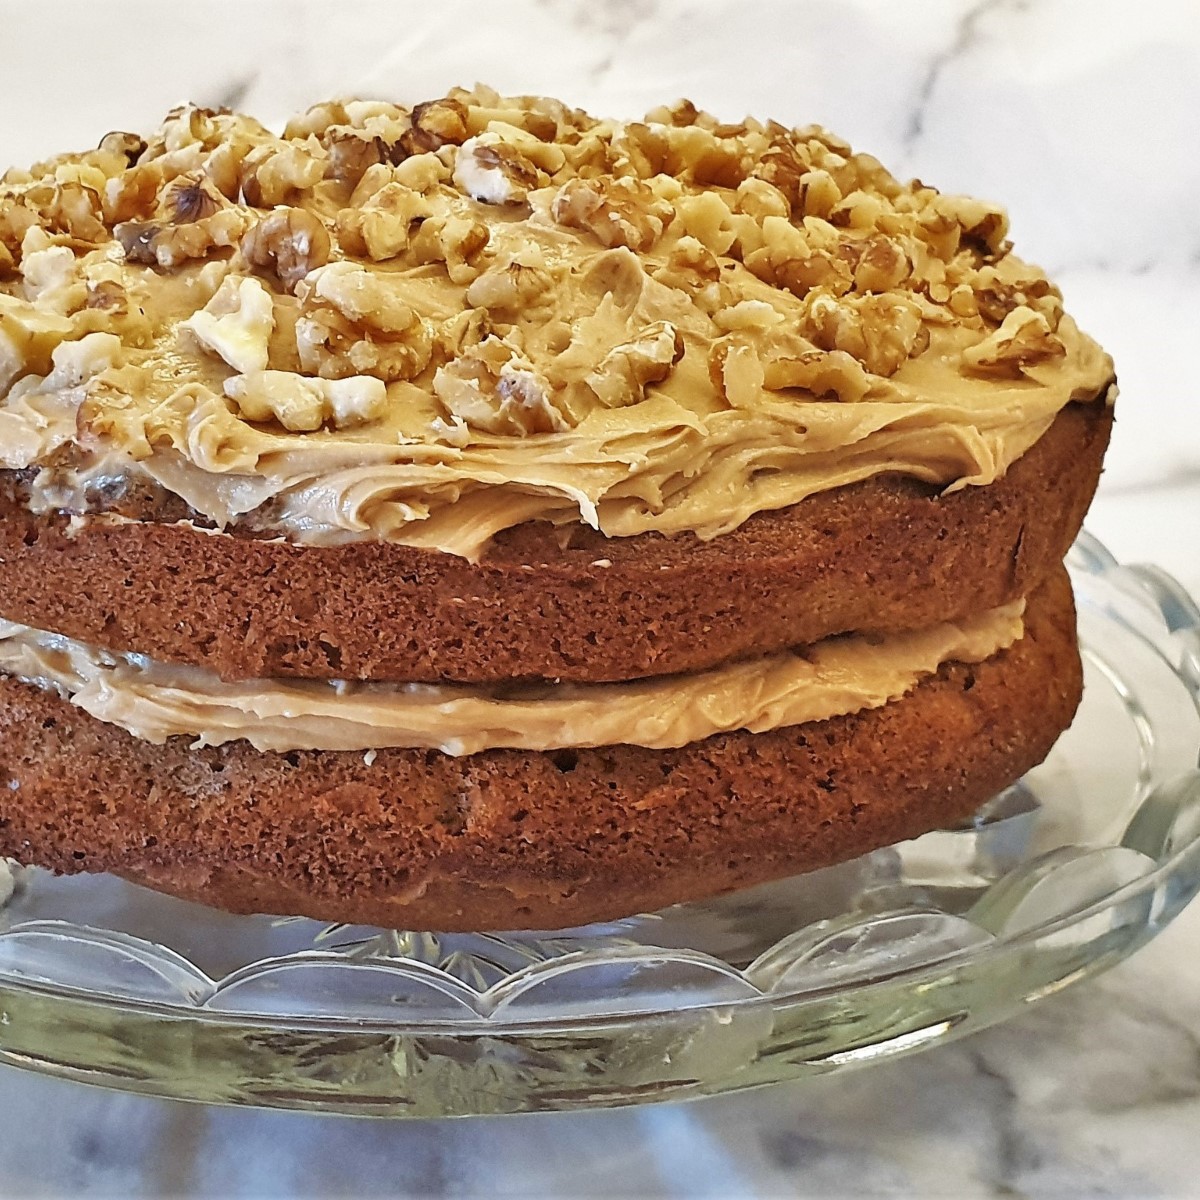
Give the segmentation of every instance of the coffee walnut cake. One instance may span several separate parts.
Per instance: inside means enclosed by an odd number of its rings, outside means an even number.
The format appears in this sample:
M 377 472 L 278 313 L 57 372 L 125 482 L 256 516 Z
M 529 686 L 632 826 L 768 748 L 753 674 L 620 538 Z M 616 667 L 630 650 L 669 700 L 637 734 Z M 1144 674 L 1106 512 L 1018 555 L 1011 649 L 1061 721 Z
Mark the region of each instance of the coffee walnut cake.
M 1000 208 L 897 179 L 820 127 L 721 123 L 685 102 L 630 123 L 597 119 L 557 102 L 474 89 L 409 108 L 367 100 L 318 104 L 276 135 L 245 115 L 181 107 L 151 137 L 110 133 L 95 150 L 8 172 L 0 185 L 0 853 L 59 872 L 102 871 L 222 908 L 441 930 L 563 927 L 663 907 L 819 867 L 966 817 L 1045 756 L 1074 713 L 1082 689 L 1071 593 L 1062 564 L 1097 482 L 1111 424 L 1112 362 L 1071 320 L 1046 275 L 1013 255 Z

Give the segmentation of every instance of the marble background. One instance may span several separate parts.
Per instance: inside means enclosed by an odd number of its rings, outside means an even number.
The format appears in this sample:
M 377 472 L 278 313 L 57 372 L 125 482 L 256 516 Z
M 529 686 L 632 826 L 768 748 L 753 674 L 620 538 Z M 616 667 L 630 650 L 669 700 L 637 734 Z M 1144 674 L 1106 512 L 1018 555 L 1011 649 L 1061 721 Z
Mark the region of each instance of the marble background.
M 477 78 L 511 91 L 545 91 L 609 114 L 629 116 L 681 94 L 729 119 L 751 112 L 795 123 L 822 121 L 902 174 L 1005 200 L 1019 251 L 1055 272 L 1073 314 L 1114 353 L 1122 382 L 1118 432 L 1089 525 L 1122 559 L 1158 561 L 1200 595 L 1200 388 L 1196 383 L 1200 298 L 1200 6 L 1188 0 L 624 0 L 450 0 L 424 7 L 397 0 L 0 1 L 0 165 L 94 144 L 107 129 L 146 127 L 179 101 L 239 105 L 270 121 L 329 94 L 373 94 L 415 101 Z M 1043 1003 L 1007 1026 L 917 1057 L 838 1078 L 690 1105 L 572 1116 L 388 1125 L 207 1109 L 114 1096 L 11 1072 L 0 1072 L 0 1195 L 102 1194 L 723 1195 L 1186 1196 L 1200 1194 L 1200 909 L 1193 909 L 1155 943 L 1105 978 Z

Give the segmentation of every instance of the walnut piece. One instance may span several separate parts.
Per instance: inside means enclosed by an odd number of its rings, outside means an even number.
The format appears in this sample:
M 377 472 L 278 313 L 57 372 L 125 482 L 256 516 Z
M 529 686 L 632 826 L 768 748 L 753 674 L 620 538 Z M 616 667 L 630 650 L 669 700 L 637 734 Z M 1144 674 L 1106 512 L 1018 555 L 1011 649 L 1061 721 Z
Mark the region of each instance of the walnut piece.
M 144 263 L 165 268 L 175 267 L 189 260 L 205 258 L 215 250 L 237 246 L 251 223 L 251 215 L 243 208 L 232 205 L 211 180 L 201 170 L 178 175 L 162 188 L 152 220 L 123 222 L 114 227 L 113 234 L 124 250 L 127 261 Z
M 386 333 L 402 333 L 417 323 L 418 316 L 403 297 L 402 281 L 381 272 L 374 271 L 354 262 L 341 260 L 316 269 L 307 277 L 304 294 L 329 303 L 350 321 L 359 322 Z
M 820 290 L 810 294 L 805 324 L 807 334 L 818 347 L 827 351 L 842 351 L 862 363 L 866 370 L 880 376 L 890 376 L 910 357 L 928 345 L 928 335 L 924 328 L 921 311 L 915 301 L 897 294 L 850 296 L 838 299 Z
M 476 277 L 467 289 L 466 300 L 469 305 L 486 310 L 495 316 L 518 316 L 535 308 L 550 291 L 554 282 L 536 246 L 515 255 L 506 256 Z
M 314 378 L 284 371 L 264 370 L 233 376 L 225 381 L 224 390 L 246 420 L 260 422 L 275 420 L 292 432 L 313 432 L 328 423 L 339 429 L 370 422 L 383 415 L 387 405 L 386 385 L 380 379 L 366 376 L 351 376 L 339 379 Z
M 444 262 L 451 282 L 461 285 L 469 284 L 484 268 L 483 261 L 490 242 L 491 233 L 487 225 L 466 215 L 452 213 L 446 216 L 432 218 L 422 223 L 412 240 L 412 252 L 417 264 Z
M 238 372 L 245 373 L 265 370 L 268 364 L 270 339 L 274 326 L 274 310 L 270 294 L 256 278 L 243 276 L 228 276 L 206 306 L 180 325 L 180 329 L 189 331 L 205 349 L 220 357 Z
M 307 210 L 281 206 L 254 225 L 241 241 L 241 251 L 248 263 L 261 270 L 273 272 L 287 290 L 291 291 L 314 270 L 328 263 L 331 249 L 331 240 L 323 222 Z
M 381 262 L 396 257 L 409 247 L 413 226 L 432 214 L 429 202 L 420 192 L 395 182 L 383 186 L 360 208 L 343 209 L 338 215 L 336 226 L 343 251 Z
M 484 132 L 467 140 L 458 148 L 453 175 L 454 184 L 464 193 L 480 203 L 496 205 L 516 205 L 525 203 L 529 192 L 540 185 L 541 177 L 537 168 L 529 159 L 494 133 Z
M 241 191 L 246 203 L 254 207 L 271 207 L 291 201 L 297 194 L 309 191 L 324 177 L 327 165 L 327 159 L 314 153 L 306 143 L 290 143 L 276 141 L 258 147 L 248 153 L 241 166 L 240 177 Z
M 574 178 L 561 187 L 551 205 L 552 216 L 560 225 L 589 231 L 606 247 L 627 247 L 636 252 L 646 252 L 660 238 L 675 214 L 671 205 L 658 197 L 646 183 L 636 179 Z
M 585 382 L 606 407 L 613 408 L 628 406 L 644 401 L 647 386 L 664 381 L 684 354 L 684 339 L 675 326 L 664 320 L 647 325 L 633 340 L 616 346 L 606 354 L 597 367 L 585 377 Z
M 348 261 L 338 261 L 316 269 L 304 280 L 298 292 L 306 310 L 296 324 L 296 341 L 303 370 L 328 378 L 344 378 L 355 374 L 370 375 L 387 381 L 415 379 L 431 361 L 435 336 L 431 320 L 419 317 L 403 296 L 402 281 Z
M 436 371 L 433 382 L 434 390 L 451 417 L 474 429 L 498 435 L 524 435 L 566 431 L 570 425 L 564 413 L 556 406 L 550 385 L 529 360 L 513 347 L 495 336 L 490 336 Z
M 468 138 L 467 109 L 459 100 L 448 97 L 417 104 L 411 114 L 412 128 L 400 138 L 400 144 L 408 154 L 412 155 L 435 151 L 448 144 L 461 145 Z
M 44 375 L 52 368 L 52 355 L 59 344 L 73 333 L 72 323 L 64 317 L 40 310 L 29 302 L 0 293 L 0 393 L 16 379 L 26 374 Z
M 1019 306 L 1008 313 L 1001 325 L 977 343 L 962 351 L 961 360 L 966 368 L 977 373 L 1015 378 L 1020 376 L 1026 368 L 1064 355 L 1065 347 L 1062 341 L 1051 329 L 1045 315 L 1027 306 Z

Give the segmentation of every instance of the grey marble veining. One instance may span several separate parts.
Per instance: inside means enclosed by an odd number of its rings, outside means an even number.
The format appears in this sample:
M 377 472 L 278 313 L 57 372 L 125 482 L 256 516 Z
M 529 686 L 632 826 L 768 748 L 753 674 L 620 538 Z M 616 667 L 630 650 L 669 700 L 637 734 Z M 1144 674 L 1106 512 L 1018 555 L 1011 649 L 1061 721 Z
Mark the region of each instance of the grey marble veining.
M 242 106 L 272 121 L 329 94 L 375 94 L 415 100 L 479 78 L 503 89 L 556 93 L 593 109 L 628 116 L 681 94 L 732 119 L 746 112 L 828 124 L 899 172 L 1007 201 L 1019 249 L 1057 272 L 1072 312 L 1114 352 L 1123 384 L 1117 434 L 1090 526 L 1121 558 L 1158 561 L 1200 594 L 1200 401 L 1195 350 L 1200 311 L 1200 11 L 1191 0 L 876 0 L 499 0 L 418 6 L 386 0 L 224 0 L 21 3 L 4 3 L 0 83 L 0 164 L 94 143 L 108 128 L 148 126 L 180 100 Z M 420 1123 L 379 1123 L 189 1106 L 105 1093 L 9 1070 L 0 1071 L 0 1195 L 323 1195 L 1188 1196 L 1200 1193 L 1200 915 L 1195 906 L 1153 944 L 1103 978 L 1045 1001 L 1007 1024 L 948 1047 L 852 1073 L 687 1105 L 573 1115 Z

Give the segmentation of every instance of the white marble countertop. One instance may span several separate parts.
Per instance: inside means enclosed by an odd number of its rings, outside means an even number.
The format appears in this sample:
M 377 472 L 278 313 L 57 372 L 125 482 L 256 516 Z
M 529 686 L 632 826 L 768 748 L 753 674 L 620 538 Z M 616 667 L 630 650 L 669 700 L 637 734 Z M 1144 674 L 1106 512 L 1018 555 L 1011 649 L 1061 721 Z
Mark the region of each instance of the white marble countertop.
M 0 70 L 0 163 L 94 142 L 109 128 L 150 124 L 178 100 L 237 103 L 269 119 L 332 93 L 390 94 L 412 101 L 479 77 L 503 89 L 556 92 L 588 107 L 629 115 L 682 93 L 730 118 L 746 112 L 828 124 L 896 170 L 1009 202 L 1019 249 L 1056 272 L 1074 315 L 1115 354 L 1123 387 L 1116 438 L 1089 525 L 1121 559 L 1157 561 L 1200 595 L 1200 396 L 1195 363 L 1200 306 L 1200 12 L 1190 0 L 1038 0 L 759 1 L 753 7 L 730 0 L 449 0 L 421 11 L 385 0 L 261 0 L 251 1 L 5 3 L 4 67 Z M 916 1056 L 854 1073 L 687 1105 L 574 1115 L 391 1123 L 217 1109 L 125 1097 L 0 1069 L 0 1195 L 664 1195 L 1185 1196 L 1200 1193 L 1200 906 L 1194 906 L 1154 943 L 1104 977 L 1043 1002 L 1004 1026 Z

